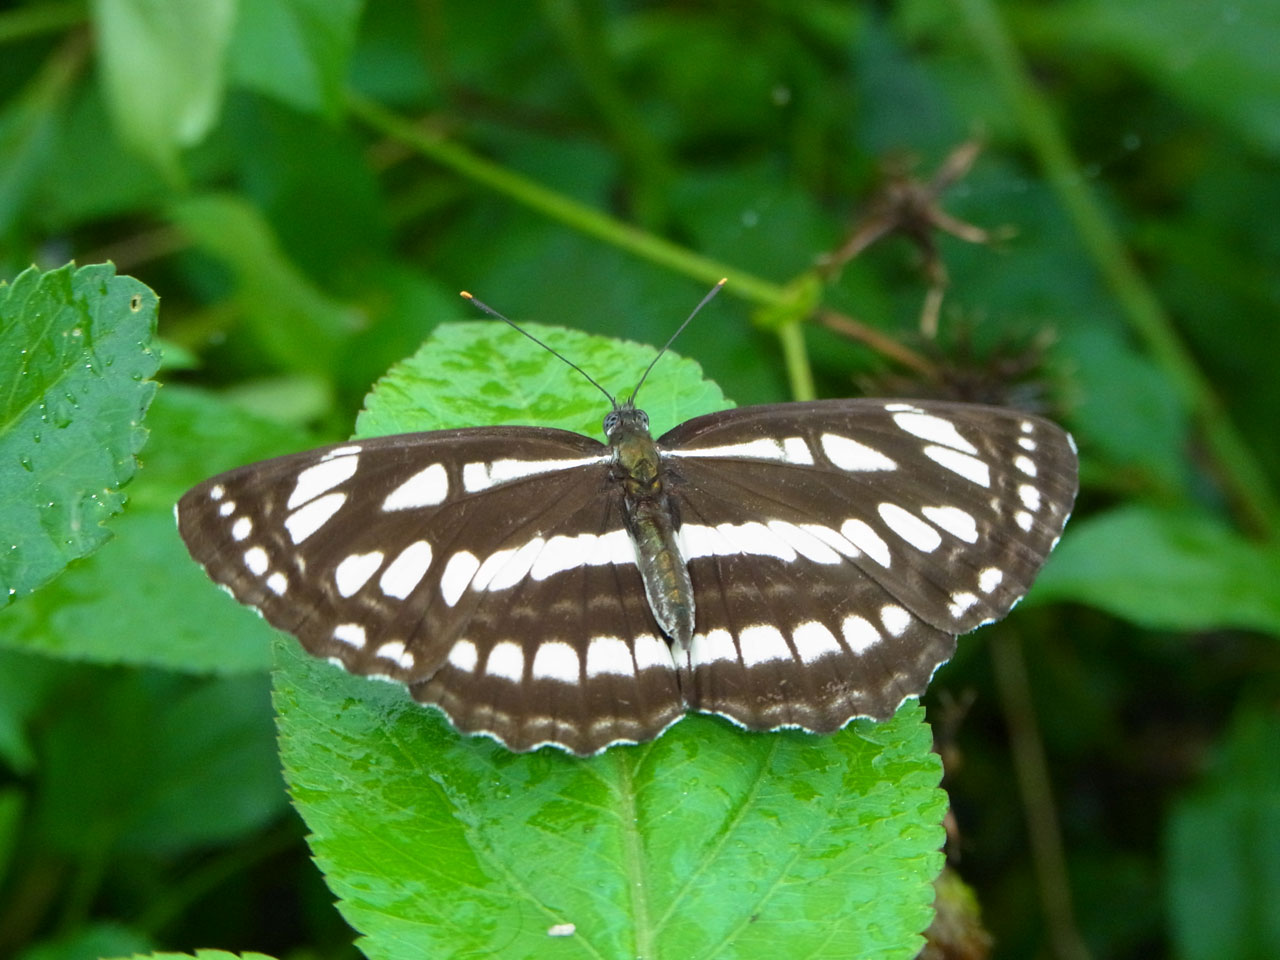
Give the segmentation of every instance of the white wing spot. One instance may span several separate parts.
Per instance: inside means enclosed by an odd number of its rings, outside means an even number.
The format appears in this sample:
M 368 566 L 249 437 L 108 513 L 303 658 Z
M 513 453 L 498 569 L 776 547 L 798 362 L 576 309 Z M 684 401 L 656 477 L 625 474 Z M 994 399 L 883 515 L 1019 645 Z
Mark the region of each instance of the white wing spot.
M 375 656 L 392 661 L 405 670 L 411 670 L 416 662 L 413 654 L 407 651 L 403 642 L 397 640 L 384 643 L 375 651 Z
M 833 549 L 844 557 L 853 558 L 862 555 L 860 551 L 838 531 L 820 524 L 800 524 L 800 528 Z
M 1018 438 L 1018 444 L 1024 451 L 1033 452 L 1037 449 L 1037 445 L 1035 441 L 1028 437 L 1023 436 Z
M 548 679 L 571 684 L 578 684 L 580 677 L 580 659 L 576 650 L 568 643 L 561 641 L 546 641 L 539 645 L 535 654 L 531 671 L 533 679 Z
M 217 501 L 221 500 L 225 495 L 225 487 L 221 484 L 217 484 L 210 488 L 209 493 L 210 499 Z
M 266 583 L 267 587 L 279 596 L 283 596 L 287 592 L 288 586 L 288 580 L 286 576 L 279 572 L 274 572 L 267 578 Z
M 345 456 L 359 454 L 363 448 L 357 444 L 353 444 L 334 448 L 324 455 L 320 460 L 325 461 Z
M 889 502 L 881 502 L 876 509 L 881 518 L 890 529 L 901 538 L 922 552 L 931 552 L 941 545 L 941 537 L 937 530 L 918 517 L 896 504 Z
M 974 483 L 984 487 L 990 487 L 990 473 L 988 465 L 982 460 L 947 447 L 928 445 L 923 450 L 924 454 L 943 467 Z
M 429 542 L 419 540 L 404 548 L 386 568 L 379 581 L 379 585 L 384 595 L 405 599 L 416 589 L 432 562 L 433 552 Z
M 596 636 L 588 644 L 586 659 L 586 674 L 589 679 L 606 673 L 622 676 L 633 676 L 635 671 L 630 650 L 623 640 L 615 636 Z
M 867 620 L 859 616 L 851 615 L 843 620 L 841 627 L 844 640 L 853 653 L 860 655 L 881 642 L 882 637 L 878 630 Z
M 442 574 L 440 582 L 441 595 L 447 605 L 451 607 L 455 606 L 480 566 L 479 560 L 469 551 L 459 551 L 450 557 Z
M 604 462 L 610 459 L 611 454 L 603 454 L 599 456 L 575 459 L 524 460 L 506 459 L 489 462 L 474 462 L 465 464 L 462 473 L 464 490 L 472 493 L 515 480 L 544 473 L 555 472 Z
M 837 467 L 847 471 L 888 471 L 897 469 L 897 463 L 873 448 L 843 436 L 824 432 L 820 439 L 822 449 L 829 460 Z
M 890 635 L 897 637 L 901 637 L 912 621 L 912 615 L 904 608 L 895 604 L 887 604 L 880 609 L 880 616 L 881 622 Z
M 455 642 L 448 654 L 448 663 L 455 668 L 468 673 L 473 673 L 478 662 L 478 652 L 475 644 L 469 640 L 463 639 Z
M 684 523 L 677 533 L 677 541 L 681 554 L 686 561 L 705 556 L 719 556 L 750 555 L 773 556 L 786 561 L 796 560 L 796 550 L 778 533 L 761 523 L 753 521 L 741 524 L 721 523 L 715 527 L 699 524 Z
M 775 626 L 768 624 L 759 624 L 740 629 L 738 639 L 744 666 L 751 667 L 767 662 L 793 660 L 793 654 L 782 633 Z
M 269 567 L 269 559 L 265 550 L 258 545 L 249 549 L 244 553 L 243 558 L 246 568 L 257 577 L 266 574 Z
M 954 618 L 958 618 L 977 603 L 979 598 L 974 594 L 970 592 L 956 592 L 951 595 L 951 603 L 949 607 L 949 613 Z
M 786 521 L 774 520 L 768 522 L 767 526 L 799 555 L 813 562 L 824 564 L 833 564 L 841 562 L 841 556 L 829 543 L 830 538 L 839 536 L 835 531 L 813 524 L 799 526 Z M 812 531 L 814 527 L 825 530 L 827 535 L 821 538 Z
M 652 634 L 642 634 L 635 638 L 632 645 L 637 671 L 655 667 L 674 670 L 675 666 L 670 647 L 666 641 Z
M 842 535 L 851 543 L 863 553 L 869 556 L 882 567 L 887 568 L 891 565 L 891 556 L 887 543 L 867 524 L 863 521 L 855 519 L 849 519 L 844 522 L 841 528 Z
M 227 517 L 234 513 L 236 506 L 235 501 L 226 501 L 220 504 L 218 512 L 220 516 Z
M 516 585 L 528 575 L 534 563 L 546 545 L 546 541 L 540 537 L 536 537 L 517 548 L 510 548 L 496 551 L 483 562 L 472 579 L 472 589 L 494 591 L 510 589 Z
M 339 624 L 333 631 L 333 639 L 361 650 L 367 643 L 366 632 L 363 626 L 353 623 Z
M 485 671 L 489 675 L 506 679 L 517 684 L 523 680 L 524 668 L 524 655 L 520 646 L 512 641 L 502 641 L 494 645 L 489 653 L 486 663 Z
M 811 465 L 815 462 L 812 453 L 806 441 L 800 437 L 788 437 L 783 440 L 784 460 L 789 463 L 796 464 Z
M 937 526 L 961 540 L 971 544 L 977 542 L 978 532 L 975 518 L 968 512 L 956 507 L 946 506 L 925 506 L 921 511 L 924 516 Z
M 286 504 L 286 509 L 292 510 L 303 504 L 311 501 L 354 476 L 358 465 L 358 456 L 351 455 L 324 460 L 299 472 L 294 489 Z
M 1014 516 L 1014 520 L 1019 527 L 1026 532 L 1030 532 L 1034 519 L 1031 513 L 1024 511 L 1018 511 Z
M 232 526 L 231 531 L 232 538 L 237 542 L 245 540 L 249 536 L 252 531 L 253 525 L 252 520 L 247 516 L 242 516 L 236 520 Z
M 714 629 L 706 633 L 695 633 L 692 639 L 690 654 L 691 664 L 695 667 L 721 661 L 734 661 L 738 659 L 737 649 L 730 633 L 723 629 Z
M 1003 572 L 999 568 L 991 567 L 983 569 L 980 573 L 978 582 L 980 590 L 984 593 L 990 593 L 994 590 L 1002 583 L 1004 576 Z
M 533 579 L 541 581 L 555 574 L 574 569 L 580 566 L 622 565 L 635 563 L 635 548 L 627 531 L 622 528 L 598 535 L 586 533 L 573 536 L 557 535 L 550 538 L 537 556 L 529 572 Z
M 442 463 L 434 463 L 417 472 L 402 483 L 386 496 L 382 504 L 382 510 L 388 512 L 409 509 L 414 509 L 438 505 L 448 497 L 449 484 L 447 471 Z
M 291 514 L 283 523 L 295 545 L 303 542 L 329 521 L 342 506 L 348 497 L 345 493 L 333 493 L 314 500 Z
M 817 621 L 809 621 L 796 627 L 792 635 L 797 653 L 803 663 L 809 665 L 824 657 L 840 654 L 842 649 L 834 635 L 826 626 Z
M 1037 468 L 1035 462 L 1028 457 L 1019 454 L 1013 461 L 1016 468 L 1023 473 L 1029 476 L 1033 477 L 1037 476 Z
M 894 422 L 904 431 L 916 437 L 952 448 L 975 456 L 979 451 L 960 434 L 953 423 L 937 416 L 923 413 L 896 413 L 893 417 Z
M 1028 484 L 1023 484 L 1018 487 L 1018 495 L 1024 506 L 1029 510 L 1034 512 L 1039 510 L 1041 506 L 1041 496 L 1039 491 L 1035 486 Z
M 344 597 L 350 597 L 360 590 L 381 567 L 385 555 L 380 551 L 373 551 L 366 554 L 351 554 L 338 563 L 334 571 L 334 580 L 340 594 Z
M 1032 422 L 1024 420 L 1020 424 L 1021 431 L 1028 434 L 1033 432 L 1034 426 Z
M 782 439 L 761 438 L 745 442 L 708 447 L 665 450 L 666 455 L 692 458 L 759 459 L 802 464 L 813 464 L 812 454 L 806 442 L 801 437 L 790 437 Z
M 776 533 L 764 524 L 756 521 L 750 521 L 740 524 L 721 523 L 716 527 L 725 537 L 738 548 L 737 552 L 750 555 L 773 556 L 788 562 L 796 560 L 796 551 Z
M 884 409 L 888 412 L 908 412 L 923 413 L 920 409 L 910 404 L 902 402 L 894 402 L 884 404 Z

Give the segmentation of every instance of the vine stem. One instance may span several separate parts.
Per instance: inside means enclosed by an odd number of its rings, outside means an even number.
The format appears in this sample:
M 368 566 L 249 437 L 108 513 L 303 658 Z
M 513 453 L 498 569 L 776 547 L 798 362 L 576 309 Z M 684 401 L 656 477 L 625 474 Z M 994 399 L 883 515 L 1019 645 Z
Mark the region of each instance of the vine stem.
M 350 112 L 373 129 L 400 142 L 463 177 L 494 190 L 565 225 L 639 257 L 709 285 L 727 277 L 727 291 L 770 312 L 784 310 L 795 301 L 789 289 L 694 252 L 610 216 L 485 159 L 436 132 L 409 121 L 377 103 L 351 91 L 347 101 Z M 801 328 L 804 317 L 797 314 L 778 324 L 774 331 L 780 341 L 794 399 L 812 399 L 814 392 L 812 374 Z
M 992 0 L 958 0 L 958 5 L 989 64 L 1047 178 L 1072 221 L 1084 247 L 1111 288 L 1130 326 L 1145 343 L 1154 360 L 1172 383 L 1186 409 L 1195 415 L 1215 463 L 1219 480 L 1245 526 L 1267 538 L 1275 536 L 1280 507 L 1260 464 L 1232 423 L 1222 403 L 1177 332 L 1174 323 L 1135 264 L 1118 233 L 1082 177 L 1066 139 L 1045 98 L 1041 95 Z

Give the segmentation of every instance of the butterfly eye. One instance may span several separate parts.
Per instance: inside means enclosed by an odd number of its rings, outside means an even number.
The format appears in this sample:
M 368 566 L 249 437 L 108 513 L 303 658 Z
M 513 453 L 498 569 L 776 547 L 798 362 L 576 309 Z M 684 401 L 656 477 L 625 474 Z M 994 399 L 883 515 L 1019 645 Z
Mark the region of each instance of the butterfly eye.
M 617 429 L 620 417 L 616 411 L 610 411 L 605 417 L 603 421 L 603 430 L 606 436 L 610 436 Z
M 639 420 L 642 428 L 648 431 L 649 425 L 649 419 L 646 412 L 642 411 L 637 411 Z

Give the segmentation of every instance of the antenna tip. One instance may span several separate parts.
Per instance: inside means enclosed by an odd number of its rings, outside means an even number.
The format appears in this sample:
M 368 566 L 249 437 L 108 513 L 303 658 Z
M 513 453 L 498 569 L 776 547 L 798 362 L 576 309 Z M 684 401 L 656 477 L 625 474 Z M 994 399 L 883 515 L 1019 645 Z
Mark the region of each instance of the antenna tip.
M 728 277 L 723 277 L 714 285 L 718 288 L 724 286 L 727 282 Z
M 463 290 L 464 291 L 460 291 L 460 296 L 466 299 L 470 300 L 474 300 L 474 296 L 467 291 Z

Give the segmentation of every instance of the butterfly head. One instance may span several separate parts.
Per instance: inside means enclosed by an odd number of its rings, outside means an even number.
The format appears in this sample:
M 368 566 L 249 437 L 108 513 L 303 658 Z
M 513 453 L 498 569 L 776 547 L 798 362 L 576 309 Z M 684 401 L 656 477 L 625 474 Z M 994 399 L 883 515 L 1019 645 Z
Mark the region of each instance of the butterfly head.
M 612 442 L 627 434 L 648 434 L 649 420 L 646 412 L 635 407 L 630 400 L 623 404 L 614 407 L 604 418 L 602 426 L 606 437 Z

